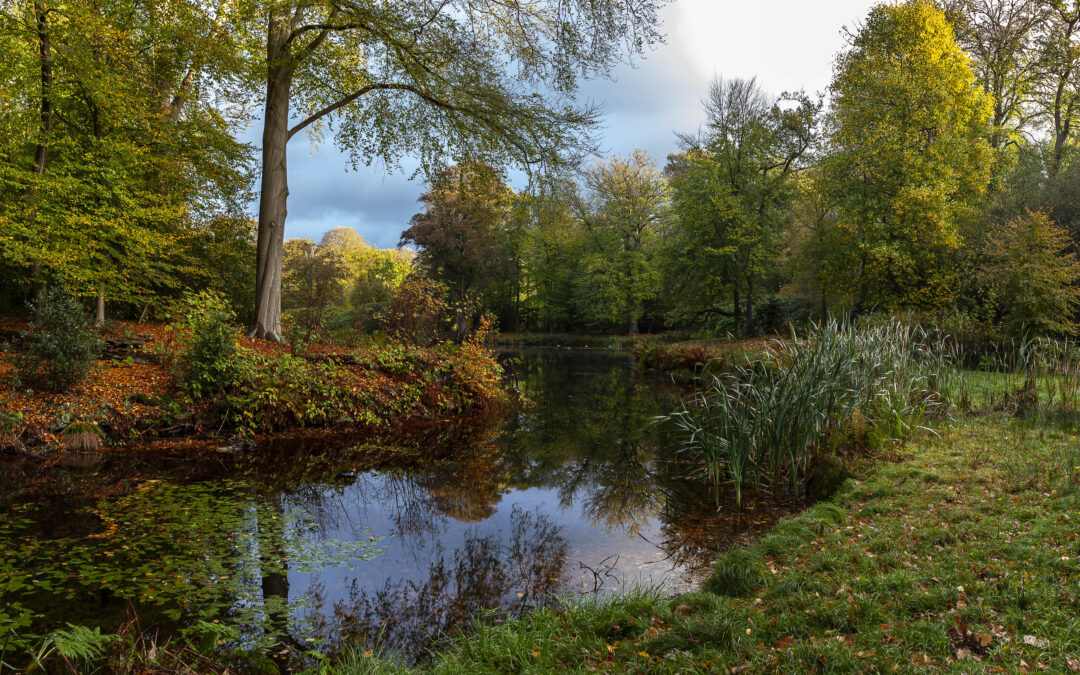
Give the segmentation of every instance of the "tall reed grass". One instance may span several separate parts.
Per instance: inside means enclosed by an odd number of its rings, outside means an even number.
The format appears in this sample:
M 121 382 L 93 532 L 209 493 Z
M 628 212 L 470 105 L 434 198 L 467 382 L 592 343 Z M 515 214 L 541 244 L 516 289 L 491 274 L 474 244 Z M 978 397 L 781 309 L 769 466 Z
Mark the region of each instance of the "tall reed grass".
M 680 410 L 668 416 L 683 436 L 682 450 L 700 464 L 714 485 L 731 483 L 739 505 L 746 486 L 800 494 L 817 460 L 856 426 L 867 430 L 875 439 L 905 439 L 930 415 L 947 414 L 949 406 L 941 392 L 947 391 L 958 372 L 946 339 L 933 337 L 918 326 L 893 319 L 884 322 L 858 324 L 845 320 L 830 320 L 768 347 L 759 356 L 718 375 L 706 375 L 706 384 Z
M 969 357 L 966 361 L 976 366 L 976 370 L 968 371 L 954 383 L 953 397 L 962 411 L 979 413 L 1002 412 L 1014 415 L 1031 415 L 1080 416 L 1080 343 L 1074 338 L 1057 339 L 1041 337 L 1010 340 L 994 344 L 980 351 L 977 360 Z

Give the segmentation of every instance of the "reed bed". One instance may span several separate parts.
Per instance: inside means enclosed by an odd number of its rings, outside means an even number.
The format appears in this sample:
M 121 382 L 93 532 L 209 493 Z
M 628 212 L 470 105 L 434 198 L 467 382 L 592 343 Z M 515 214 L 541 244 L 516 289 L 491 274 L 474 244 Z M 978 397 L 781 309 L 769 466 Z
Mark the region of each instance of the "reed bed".
M 876 442 L 906 439 L 929 416 L 946 415 L 951 407 L 942 392 L 960 387 L 952 381 L 959 377 L 950 343 L 906 322 L 893 319 L 882 322 L 856 324 L 846 320 L 829 320 L 783 342 L 772 342 L 758 357 L 733 366 L 721 374 L 704 376 L 705 384 L 681 409 L 667 417 L 683 435 L 682 450 L 701 466 L 714 486 L 730 483 L 740 506 L 744 487 L 801 495 L 815 463 L 836 445 L 851 440 L 852 430 Z
M 982 351 L 977 361 L 977 369 L 966 372 L 954 382 L 952 396 L 962 411 L 976 413 L 1003 412 L 1013 415 L 1034 416 L 1038 415 L 1075 416 L 1080 415 L 1080 343 L 1074 338 L 1057 339 L 1043 337 L 1039 338 L 1015 339 L 993 345 Z

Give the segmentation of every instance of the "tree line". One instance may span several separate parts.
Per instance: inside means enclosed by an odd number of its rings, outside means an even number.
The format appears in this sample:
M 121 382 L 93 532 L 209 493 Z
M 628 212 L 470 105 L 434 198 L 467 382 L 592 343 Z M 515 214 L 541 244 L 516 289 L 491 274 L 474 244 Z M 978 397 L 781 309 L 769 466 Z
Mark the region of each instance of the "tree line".
M 107 301 L 128 314 L 187 288 L 217 288 L 247 312 L 255 336 L 280 340 L 288 193 L 287 146 L 302 131 L 315 140 L 330 138 L 357 163 L 381 162 L 392 168 L 411 155 L 428 171 L 461 158 L 526 167 L 533 171 L 565 165 L 593 149 L 598 110 L 575 100 L 578 80 L 600 74 L 659 41 L 657 10 L 664 0 L 407 0 L 400 2 L 321 0 L 210 2 L 199 0 L 4 0 L 0 5 L 0 187 L 0 274 L 5 280 L 4 303 L 15 310 L 47 284 L 61 284 L 82 297 L 96 297 L 100 320 Z M 250 123 L 262 128 L 258 149 L 237 140 Z M 258 195 L 258 216 L 253 224 L 245 214 L 252 193 Z
M 715 79 L 704 96 L 700 129 L 677 135 L 679 149 L 661 167 L 643 151 L 611 159 L 516 195 L 497 171 L 483 164 L 460 165 L 434 178 L 402 242 L 419 247 L 419 264 L 459 294 L 476 293 L 507 329 L 634 332 L 670 328 L 707 328 L 715 333 L 756 334 L 833 313 L 907 312 L 1011 335 L 1073 332 L 1078 295 L 1080 219 L 1076 198 L 1080 177 L 1074 125 L 1080 106 L 1080 3 L 1039 0 L 965 0 L 939 4 L 916 0 L 875 6 L 862 23 L 848 31 L 848 45 L 837 57 L 828 96 L 798 92 L 770 95 L 753 79 Z
M 576 84 L 657 43 L 660 0 L 596 1 L 411 0 L 391 3 L 327 0 L 209 4 L 193 0 L 7 0 L 0 5 L 0 192 L 0 310 L 17 313 L 44 285 L 59 284 L 98 306 L 98 316 L 141 316 L 188 288 L 224 293 L 258 337 L 283 338 L 282 307 L 304 326 L 368 326 L 408 278 L 429 277 L 401 297 L 441 296 L 461 335 L 484 313 L 496 315 L 503 330 L 638 332 L 685 327 L 747 335 L 837 312 L 914 311 L 1016 334 L 1072 332 L 1077 299 L 1080 171 L 1075 141 L 1080 105 L 1080 3 L 1055 0 L 925 0 L 875 6 L 849 33 L 827 94 L 767 93 L 754 79 L 717 79 L 704 94 L 700 128 L 677 133 L 678 148 L 662 165 L 642 151 L 588 165 L 599 110 L 575 102 Z M 284 240 L 288 190 L 286 149 L 300 132 L 337 144 L 356 162 L 419 160 L 429 185 L 400 239 L 419 255 L 376 250 L 343 228 L 320 241 Z M 515 192 L 506 181 L 506 166 L 529 168 L 530 187 Z M 251 123 L 262 127 L 258 149 L 238 140 Z M 257 196 L 258 218 L 248 218 L 247 205 Z

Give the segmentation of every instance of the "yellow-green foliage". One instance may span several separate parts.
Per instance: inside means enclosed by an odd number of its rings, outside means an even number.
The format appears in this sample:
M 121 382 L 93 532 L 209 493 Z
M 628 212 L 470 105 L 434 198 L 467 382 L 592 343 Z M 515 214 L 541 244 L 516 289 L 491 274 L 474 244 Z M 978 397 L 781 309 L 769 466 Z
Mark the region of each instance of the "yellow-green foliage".
M 838 208 L 840 246 L 831 253 L 825 283 L 859 309 L 874 306 L 881 309 L 944 307 L 952 297 L 947 255 L 961 245 L 957 221 L 986 189 L 990 176 L 991 150 L 986 140 L 992 101 L 978 86 L 966 54 L 959 47 L 945 15 L 926 0 L 874 7 L 848 50 L 838 57 L 833 85 L 834 107 L 830 156 L 825 165 L 827 187 Z
M 1080 277 L 1080 264 L 1073 253 L 1069 252 L 1069 234 L 1041 212 L 1030 213 L 1006 223 L 990 240 L 982 272 L 999 318 L 1007 333 L 1014 336 L 1074 332 L 1076 325 L 1071 317 L 1080 295 L 1075 283 Z

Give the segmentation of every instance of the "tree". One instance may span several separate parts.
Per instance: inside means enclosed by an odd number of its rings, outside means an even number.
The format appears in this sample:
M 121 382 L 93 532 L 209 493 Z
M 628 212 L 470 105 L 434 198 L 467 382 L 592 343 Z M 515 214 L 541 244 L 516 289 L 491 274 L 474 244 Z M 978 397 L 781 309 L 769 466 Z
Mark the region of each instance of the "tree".
M 559 179 L 543 183 L 538 191 L 522 196 L 522 216 L 527 224 L 523 246 L 522 292 L 526 321 L 530 327 L 551 332 L 566 329 L 574 319 L 574 280 L 579 272 L 579 263 L 583 256 L 583 240 L 584 228 L 577 205 L 580 201 L 576 184 L 570 179 Z
M 357 278 L 350 292 L 349 303 L 356 313 L 354 323 L 355 328 L 371 327 L 378 313 L 385 309 L 403 283 L 414 271 L 415 252 L 410 249 L 374 249 L 372 266 L 366 272 Z
M 782 255 L 788 288 L 808 300 L 821 316 L 827 316 L 829 312 L 829 298 L 825 290 L 826 284 L 824 263 L 832 252 L 842 245 L 837 236 L 836 213 L 822 185 L 822 173 L 817 166 L 796 177 L 797 194 L 792 203 L 791 222 L 785 237 L 786 248 Z
M 509 235 L 514 203 L 513 192 L 505 183 L 500 172 L 485 164 L 465 164 L 451 167 L 441 172 L 432 182 L 429 190 L 419 199 L 425 206 L 424 211 L 413 216 L 411 226 L 401 233 L 401 244 L 413 244 L 420 248 L 419 261 L 431 277 L 443 281 L 449 290 L 451 303 L 456 307 L 458 337 L 463 338 L 468 329 L 471 313 L 468 309 L 478 296 L 489 303 L 498 296 L 506 294 L 506 287 L 516 288 L 517 266 Z
M 592 326 L 623 322 L 630 334 L 638 333 L 638 322 L 644 311 L 645 303 L 655 295 L 659 280 L 654 251 L 668 210 L 668 189 L 666 181 L 644 150 L 636 149 L 626 160 L 615 156 L 605 163 L 599 163 L 585 172 L 585 184 L 590 193 L 584 220 L 586 228 L 585 243 L 586 248 L 576 292 L 580 314 Z
M 1080 290 L 1076 285 L 1080 278 L 1080 262 L 1070 250 L 1069 235 L 1041 212 L 1030 212 L 1007 223 L 990 239 L 981 273 L 990 291 L 991 301 L 995 308 L 997 317 L 1009 335 L 1019 337 L 1024 335 L 1037 336 L 1075 332 L 1074 312 L 1080 300 Z
M 1074 134 L 1074 124 L 1080 112 L 1080 88 L 1076 85 L 1080 74 L 1080 2 L 1065 0 L 1053 0 L 1046 3 L 1048 8 L 1043 23 L 1037 65 L 1038 73 L 1032 96 L 1038 118 L 1048 123 L 1052 135 L 1053 151 L 1048 169 L 1051 177 L 1055 176 L 1060 168 L 1067 144 Z
M 733 317 L 738 332 L 740 313 L 745 333 L 752 332 L 754 295 L 767 271 L 775 268 L 789 203 L 794 194 L 790 178 L 803 166 L 816 141 L 815 129 L 821 105 L 798 93 L 773 100 L 753 80 L 714 79 L 705 100 L 706 128 L 696 136 L 680 135 L 683 152 L 670 158 L 667 170 L 674 189 L 673 203 L 679 226 L 673 241 L 676 248 L 667 258 L 677 268 L 668 276 L 675 281 L 673 292 L 681 298 L 676 313 L 696 319 L 710 312 Z M 732 309 L 726 312 L 717 302 L 723 292 L 731 293 Z
M 829 272 L 835 293 L 847 298 L 857 312 L 874 307 L 887 310 L 942 307 L 951 300 L 948 255 L 961 245 L 958 222 L 987 188 L 992 153 L 987 141 L 992 102 L 977 84 L 967 56 L 958 47 L 944 15 L 927 2 L 918 0 L 907 4 L 875 6 L 848 49 L 838 57 L 832 86 L 833 100 L 830 146 L 824 167 L 827 188 L 838 213 L 838 234 L 843 245 L 830 256 Z
M 292 239 L 284 243 L 283 277 L 282 290 L 284 307 L 295 311 L 298 322 L 308 330 L 315 330 L 321 327 L 326 312 L 333 303 L 342 299 L 343 287 L 348 275 L 347 263 L 345 253 L 341 248 L 325 244 L 319 244 L 309 239 Z
M 658 0 L 542 0 L 526 3 L 515 0 L 407 0 L 394 2 L 308 1 L 274 2 L 266 5 L 265 82 L 254 335 L 279 340 L 281 260 L 288 195 L 286 153 L 288 141 L 305 128 L 320 134 L 332 118 L 335 123 L 335 140 L 358 161 L 380 160 L 392 168 L 407 151 L 418 156 L 424 168 L 430 170 L 450 156 L 497 165 L 510 162 L 529 167 L 561 164 L 567 157 L 592 147 L 586 132 L 596 120 L 596 110 L 573 105 L 577 78 L 606 73 L 625 54 L 639 54 L 660 38 L 656 30 Z
M 1038 81 L 1039 65 L 1039 43 L 1041 28 L 1050 20 L 1051 3 L 1042 0 L 957 0 L 944 3 L 943 9 L 955 27 L 957 42 L 972 57 L 972 67 L 977 79 L 993 101 L 989 142 L 994 149 L 1021 142 L 1023 132 L 1029 131 L 1029 112 L 1026 107 Z
M 82 295 L 98 295 L 98 321 L 104 320 L 104 296 L 140 305 L 153 294 L 174 291 L 191 272 L 187 251 L 192 239 L 224 212 L 235 217 L 246 198 L 246 148 L 231 136 L 235 120 L 210 105 L 206 77 L 221 83 L 236 64 L 234 44 L 217 13 L 181 0 L 151 3 L 123 0 L 103 4 L 79 0 L 39 0 L 5 3 L 0 11 L 0 54 L 5 64 L 5 95 L 0 97 L 6 133 L 0 138 L 0 185 L 10 198 L 0 203 L 0 258 L 23 271 L 24 289 L 55 281 Z M 218 101 L 227 99 L 225 92 L 213 92 Z

